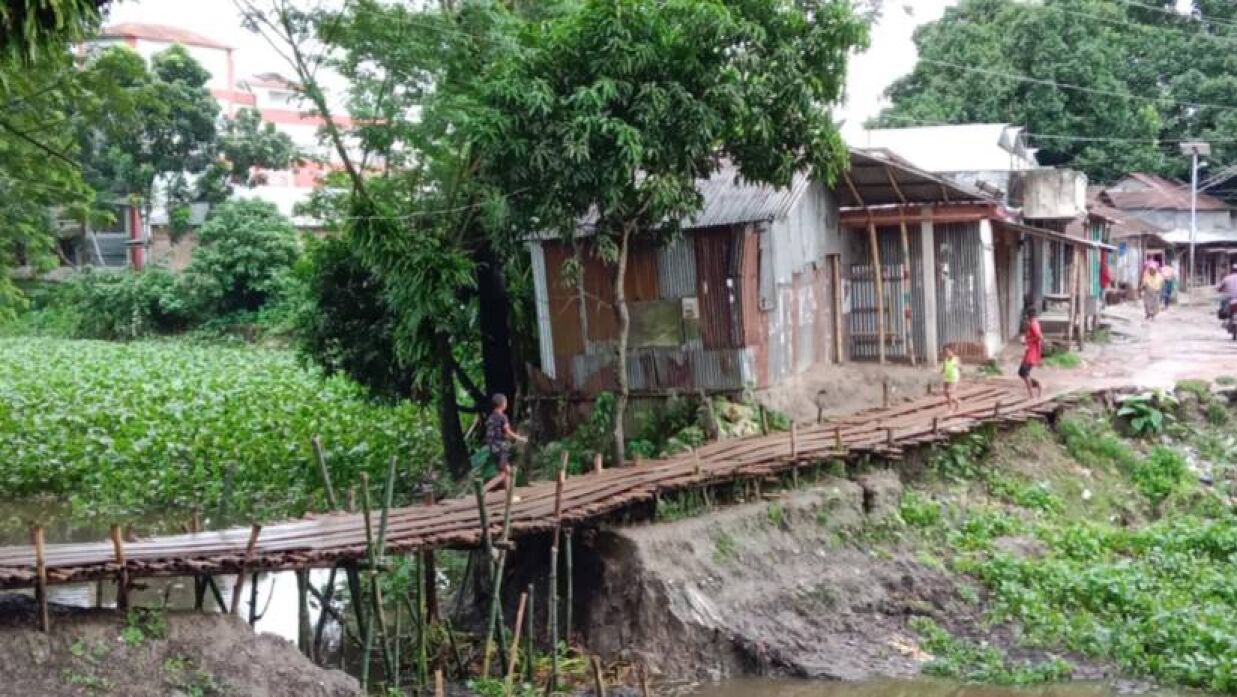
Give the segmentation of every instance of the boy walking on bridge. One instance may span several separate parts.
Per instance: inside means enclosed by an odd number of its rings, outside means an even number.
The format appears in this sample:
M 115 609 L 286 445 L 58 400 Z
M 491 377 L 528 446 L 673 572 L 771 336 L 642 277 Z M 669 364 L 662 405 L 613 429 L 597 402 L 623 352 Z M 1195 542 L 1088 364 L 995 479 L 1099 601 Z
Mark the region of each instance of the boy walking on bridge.
M 492 461 L 497 467 L 498 475 L 485 488 L 488 492 L 499 484 L 507 485 L 511 474 L 510 457 L 510 441 L 526 443 L 528 439 L 513 430 L 506 414 L 507 404 L 507 397 L 500 393 L 492 396 L 492 410 L 486 421 L 485 445 Z

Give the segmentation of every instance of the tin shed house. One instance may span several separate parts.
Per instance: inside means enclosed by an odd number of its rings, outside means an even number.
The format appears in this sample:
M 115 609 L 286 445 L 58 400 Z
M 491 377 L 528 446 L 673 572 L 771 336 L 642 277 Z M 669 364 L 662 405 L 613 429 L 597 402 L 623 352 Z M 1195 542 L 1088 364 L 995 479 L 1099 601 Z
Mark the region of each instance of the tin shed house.
M 842 216 L 890 215 L 889 207 L 913 207 L 917 226 L 923 206 L 942 205 L 964 210 L 968 201 L 996 205 L 984 196 L 952 182 L 915 169 L 881 153 L 852 151 L 850 173 L 832 188 L 801 175 L 786 190 L 743 183 L 732 166 L 699 183 L 704 207 L 674 243 L 631 249 L 625 283 L 631 317 L 628 380 L 632 395 L 654 396 L 697 391 L 732 393 L 771 387 L 814 366 L 876 356 L 868 336 L 877 327 L 870 270 L 862 271 L 870 255 L 842 224 Z M 533 370 L 533 383 L 540 393 L 591 396 L 617 387 L 613 366 L 617 327 L 613 315 L 609 268 L 596 256 L 587 234 L 571 240 L 535 239 L 530 241 L 540 345 L 540 370 Z M 925 307 L 921 279 L 899 286 L 893 281 L 907 272 L 892 249 L 885 252 L 884 275 L 889 277 L 891 303 L 882 314 L 891 338 L 898 333 L 906 298 L 919 309 L 909 316 L 912 323 L 937 322 L 936 309 Z M 941 213 L 941 227 L 916 228 L 914 249 L 919 249 L 922 235 L 952 239 L 951 213 Z M 889 244 L 900 245 L 895 215 Z M 930 277 L 935 290 L 935 265 L 930 265 Z M 978 249 L 979 237 L 965 239 Z
M 636 246 L 630 250 L 625 284 L 631 318 L 628 377 L 631 393 L 651 395 L 685 391 L 732 392 L 767 386 L 814 363 L 840 360 L 836 325 L 840 316 L 837 206 L 827 188 L 800 175 L 787 190 L 741 183 L 734 167 L 725 167 L 699 185 L 704 205 L 679 238 L 665 246 Z M 591 239 L 585 236 L 571 240 L 535 240 L 530 242 L 540 342 L 541 371 L 533 379 L 544 393 L 578 392 L 590 396 L 616 387 L 613 365 L 617 326 L 613 315 L 609 268 L 595 255 Z

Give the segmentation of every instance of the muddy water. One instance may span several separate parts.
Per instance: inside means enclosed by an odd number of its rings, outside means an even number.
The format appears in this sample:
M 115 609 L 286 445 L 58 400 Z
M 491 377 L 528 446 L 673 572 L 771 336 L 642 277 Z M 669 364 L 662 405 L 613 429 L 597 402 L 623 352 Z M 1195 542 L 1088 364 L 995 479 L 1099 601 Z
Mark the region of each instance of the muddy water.
M 1111 683 L 1091 683 L 1077 682 L 1031 688 L 1007 688 L 960 684 L 944 680 L 922 678 L 910 680 L 873 681 L 856 683 L 756 679 L 730 681 L 717 685 L 707 686 L 690 693 L 691 697 L 1112 697 L 1130 693 L 1135 686 L 1116 685 Z M 1156 691 L 1140 693 L 1156 697 L 1183 697 L 1185 692 Z

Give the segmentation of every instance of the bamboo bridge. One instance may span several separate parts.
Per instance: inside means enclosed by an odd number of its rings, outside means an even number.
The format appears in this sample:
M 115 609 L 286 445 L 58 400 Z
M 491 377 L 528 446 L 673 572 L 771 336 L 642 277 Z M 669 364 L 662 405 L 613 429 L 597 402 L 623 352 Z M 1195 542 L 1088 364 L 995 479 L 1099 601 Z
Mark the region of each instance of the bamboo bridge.
M 958 391 L 961 408 L 951 412 L 942 397 L 932 395 L 766 435 L 713 442 L 694 451 L 629 467 L 598 470 L 556 481 L 539 482 L 516 489 L 509 514 L 511 538 L 596 522 L 636 504 L 649 504 L 665 493 L 792 474 L 796 480 L 800 469 L 830 459 L 851 459 L 867 455 L 896 460 L 909 448 L 940 441 L 990 423 L 1014 423 L 1046 418 L 1065 404 L 1059 395 L 1030 400 L 1019 382 L 997 380 L 972 384 Z M 51 584 L 95 582 L 116 579 L 123 584 L 142 577 L 198 577 L 337 566 L 364 560 L 369 552 L 367 527 L 373 523 L 363 514 L 327 514 L 269 525 L 157 537 L 126 543 L 114 533 L 112 541 L 0 547 L 0 589 L 43 588 Z M 442 548 L 474 548 L 483 542 L 483 512 L 476 499 L 466 496 L 429 504 L 390 509 L 383 553 L 396 555 Z M 499 534 L 506 496 L 502 490 L 485 495 L 486 522 L 492 534 Z

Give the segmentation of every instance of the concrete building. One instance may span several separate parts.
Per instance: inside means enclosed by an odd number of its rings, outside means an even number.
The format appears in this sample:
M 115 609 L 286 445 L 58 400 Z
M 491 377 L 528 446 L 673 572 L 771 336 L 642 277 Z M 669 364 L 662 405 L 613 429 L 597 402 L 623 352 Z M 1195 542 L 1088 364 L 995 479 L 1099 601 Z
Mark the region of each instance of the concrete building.
M 1011 173 L 1038 168 L 1036 149 L 1029 146 L 1023 128 L 1007 123 L 991 123 L 880 129 L 870 129 L 849 142 L 852 147 L 874 150 L 885 150 L 921 170 L 948 177 L 985 193 L 998 196 L 1010 190 Z

